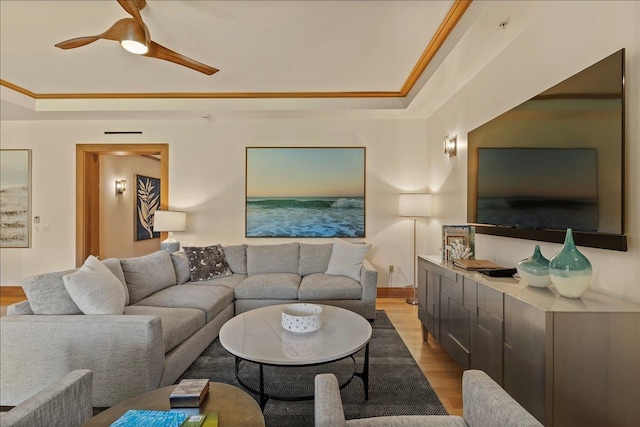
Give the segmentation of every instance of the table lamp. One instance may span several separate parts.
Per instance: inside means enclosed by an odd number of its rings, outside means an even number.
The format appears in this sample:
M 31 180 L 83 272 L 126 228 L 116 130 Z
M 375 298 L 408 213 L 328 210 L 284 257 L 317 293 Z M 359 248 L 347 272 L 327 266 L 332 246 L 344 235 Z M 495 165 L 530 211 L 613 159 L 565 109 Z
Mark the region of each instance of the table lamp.
M 168 232 L 168 238 L 162 241 L 160 246 L 161 250 L 165 250 L 171 253 L 178 251 L 180 248 L 180 242 L 173 238 L 173 232 L 178 231 L 186 231 L 186 213 L 184 212 L 157 210 L 154 215 L 153 231 Z

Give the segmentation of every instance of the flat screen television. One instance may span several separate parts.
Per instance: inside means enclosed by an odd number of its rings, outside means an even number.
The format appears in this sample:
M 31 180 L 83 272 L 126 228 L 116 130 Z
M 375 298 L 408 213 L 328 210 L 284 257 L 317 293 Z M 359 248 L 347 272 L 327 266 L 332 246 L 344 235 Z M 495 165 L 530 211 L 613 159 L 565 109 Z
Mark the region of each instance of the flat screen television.
M 468 222 L 474 225 L 477 233 L 562 243 L 567 228 L 572 228 L 576 245 L 627 251 L 627 244 L 624 226 L 624 48 L 468 133 Z

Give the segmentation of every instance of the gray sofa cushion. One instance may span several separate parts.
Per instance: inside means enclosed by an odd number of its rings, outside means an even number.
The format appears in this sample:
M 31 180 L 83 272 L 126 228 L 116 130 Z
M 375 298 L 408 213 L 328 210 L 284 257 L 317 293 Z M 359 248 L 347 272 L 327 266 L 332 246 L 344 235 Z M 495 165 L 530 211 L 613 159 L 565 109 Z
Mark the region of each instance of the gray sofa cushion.
M 274 245 L 249 245 L 247 248 L 247 272 L 249 276 L 256 274 L 269 273 L 291 273 L 298 274 L 299 256 L 299 243 L 293 241 L 293 243 Z
M 239 244 L 241 245 L 224 246 L 223 250 L 228 263 L 231 269 L 234 274 L 247 274 L 247 244 Z
M 118 258 L 109 258 L 101 261 L 118 279 L 122 284 L 125 290 L 126 298 L 125 304 L 128 305 L 129 303 L 129 294 L 128 289 L 120 261 Z
M 222 286 L 199 286 L 194 283 L 190 283 L 179 286 L 173 286 L 162 290 L 138 302 L 135 306 L 149 306 L 173 308 L 192 308 L 201 310 L 206 313 L 206 321 L 208 322 L 223 310 L 228 305 L 233 302 L 234 293 L 232 289 Z
M 22 281 L 22 286 L 34 314 L 82 314 L 82 312 L 74 302 L 65 287 L 62 276 L 78 271 L 77 268 L 57 272 L 53 272 L 27 277 Z M 115 258 L 110 258 L 101 261 L 122 283 L 127 292 L 125 304 L 129 304 L 129 297 L 126 283 L 119 259 Z
M 233 274 L 233 275 L 215 279 L 204 281 L 193 282 L 189 282 L 189 284 L 197 285 L 212 286 L 222 286 L 233 290 L 237 286 L 248 277 L 244 274 Z
M 151 254 L 141 257 L 121 259 L 121 263 L 130 294 L 130 304 L 134 304 L 146 297 L 152 294 L 177 283 L 175 270 L 170 255 L 167 251 L 158 251 Z
M 171 253 L 171 258 L 174 268 L 176 275 L 176 281 L 178 285 L 184 284 L 190 280 L 189 265 L 188 258 L 183 251 Z
M 298 299 L 302 301 L 307 300 L 330 300 L 334 299 L 357 300 L 362 299 L 362 288 L 359 282 L 351 278 L 344 276 L 334 276 L 321 273 L 316 273 L 303 277 L 298 292 Z
M 233 274 L 228 264 L 221 246 L 221 244 L 203 247 L 183 247 L 189 261 L 190 281 L 210 280 L 216 278 L 229 276 Z
M 89 256 L 83 265 L 79 270 L 73 273 L 63 276 L 63 281 L 66 289 L 77 306 L 81 309 L 84 314 L 122 314 L 125 306 L 126 298 L 126 290 L 121 281 L 99 260 L 93 256 Z
M 22 286 L 34 314 L 50 314 L 54 315 L 75 314 L 82 314 L 82 312 L 74 302 L 64 286 L 63 276 L 77 271 L 77 269 L 63 271 L 53 272 L 27 277 L 22 282 Z
M 243 282 L 234 289 L 236 299 L 290 299 L 294 300 L 298 298 L 298 289 L 300 282 L 300 275 L 292 273 L 265 273 L 263 274 L 256 274 L 248 276 Z
M 161 319 L 162 331 L 164 346 L 164 353 L 168 352 L 187 339 L 205 325 L 206 321 L 206 314 L 201 310 L 189 308 L 172 308 L 132 305 L 125 307 L 124 312 L 125 315 L 135 315 L 156 316 Z
M 304 276 L 315 273 L 324 273 L 327 269 L 332 252 L 333 247 L 333 243 L 321 244 L 308 244 L 300 243 L 299 248 L 299 275 Z

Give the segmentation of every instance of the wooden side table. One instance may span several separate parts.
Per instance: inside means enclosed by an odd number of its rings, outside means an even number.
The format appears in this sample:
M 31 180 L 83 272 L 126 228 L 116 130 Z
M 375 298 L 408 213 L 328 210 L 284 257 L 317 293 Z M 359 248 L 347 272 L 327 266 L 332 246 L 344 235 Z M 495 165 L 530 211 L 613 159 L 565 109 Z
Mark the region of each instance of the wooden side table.
M 219 416 L 219 427 L 264 427 L 265 423 L 263 415 L 259 405 L 250 395 L 237 387 L 222 383 L 211 382 L 208 394 L 200 408 L 201 413 L 217 412 Z M 102 412 L 89 420 L 83 427 L 103 427 L 108 426 L 130 409 L 153 410 L 170 410 L 169 395 L 176 385 L 172 385 L 148 392 L 142 395 L 128 399 Z

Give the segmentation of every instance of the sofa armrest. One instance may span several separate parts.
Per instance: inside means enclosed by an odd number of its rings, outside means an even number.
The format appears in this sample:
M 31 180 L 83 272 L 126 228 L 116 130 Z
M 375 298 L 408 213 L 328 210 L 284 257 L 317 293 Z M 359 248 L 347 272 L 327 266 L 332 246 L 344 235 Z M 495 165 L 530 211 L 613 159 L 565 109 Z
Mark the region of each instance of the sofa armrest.
M 339 427 L 346 426 L 346 424 L 339 386 L 335 375 L 331 374 L 320 374 L 315 377 L 314 417 L 315 419 L 315 427 Z
M 60 380 L 38 392 L 19 405 L 7 412 L 1 414 L 1 420 L 0 424 L 4 427 L 40 427 L 55 426 L 80 427 L 93 416 L 92 397 L 92 383 L 93 373 L 89 370 L 74 370 Z
M 122 315 L 21 315 L 0 317 L 0 333 L 2 340 L 0 351 L 0 405 L 15 406 L 34 394 L 43 387 L 55 382 L 73 370 L 88 369 L 93 371 L 93 393 L 94 405 L 102 407 L 111 406 L 125 399 L 159 387 L 164 367 L 164 350 L 161 319 L 154 316 Z
M 377 280 L 378 274 L 376 269 L 371 265 L 369 261 L 365 259 L 363 262 L 361 270 L 361 277 L 360 281 L 362 288 L 362 301 L 365 306 L 372 307 L 374 310 L 365 317 L 372 319 L 375 318 L 375 307 L 377 295 Z
M 17 315 L 34 314 L 28 301 L 26 300 L 13 304 L 9 305 L 7 308 L 7 315 Z
M 520 426 L 524 427 L 533 426 L 543 426 L 541 424 L 492 379 L 484 371 L 474 370 L 468 370 L 463 373 L 462 387 L 464 419 L 470 427 L 491 426 Z

